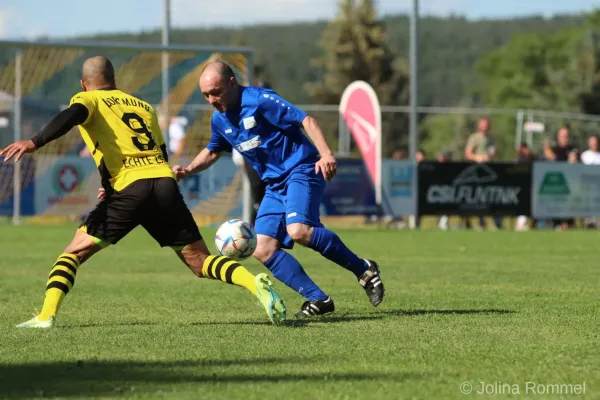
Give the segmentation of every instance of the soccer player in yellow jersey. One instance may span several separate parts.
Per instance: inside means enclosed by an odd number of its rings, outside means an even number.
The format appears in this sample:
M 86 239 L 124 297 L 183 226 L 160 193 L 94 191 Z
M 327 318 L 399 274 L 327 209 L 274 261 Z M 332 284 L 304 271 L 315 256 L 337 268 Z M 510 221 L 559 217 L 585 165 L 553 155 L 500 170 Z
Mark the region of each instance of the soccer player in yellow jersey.
M 285 307 L 266 274 L 253 275 L 244 267 L 230 258 L 211 255 L 179 190 L 175 176 L 168 162 L 166 147 L 154 109 L 147 103 L 117 89 L 113 65 L 105 57 L 92 57 L 83 63 L 81 85 L 83 90 L 72 98 L 69 107 L 54 118 L 50 123 L 31 139 L 13 143 L 0 152 L 5 162 L 15 156 L 15 163 L 26 153 L 31 153 L 49 142 L 62 136 L 77 125 L 98 167 L 102 180 L 103 192 L 99 203 L 76 232 L 73 239 L 53 265 L 47 283 L 44 303 L 40 314 L 17 326 L 25 328 L 50 328 L 55 326 L 56 316 L 62 301 L 73 285 L 80 265 L 101 249 L 116 243 L 140 224 L 162 246 L 172 247 L 180 258 L 198 277 L 211 278 L 246 288 L 260 300 L 273 323 L 285 321 Z

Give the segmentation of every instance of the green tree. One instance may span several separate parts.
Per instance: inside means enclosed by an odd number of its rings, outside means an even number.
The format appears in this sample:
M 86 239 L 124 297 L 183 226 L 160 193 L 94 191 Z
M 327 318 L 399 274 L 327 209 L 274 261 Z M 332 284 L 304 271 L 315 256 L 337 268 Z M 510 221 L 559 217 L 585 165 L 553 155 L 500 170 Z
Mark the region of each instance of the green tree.
M 559 112 L 589 113 L 593 114 L 600 113 L 600 24 L 600 11 L 588 16 L 585 23 L 576 28 L 566 28 L 552 35 L 528 34 L 515 35 L 506 45 L 492 51 L 480 59 L 476 65 L 481 84 L 475 90 L 487 106 L 512 109 L 530 109 L 555 110 Z M 581 143 L 595 128 L 592 124 L 575 121 L 563 121 L 555 118 L 545 120 L 547 127 L 546 135 L 552 135 L 561 124 L 570 123 L 575 137 Z M 501 134 L 505 135 L 513 135 L 514 131 L 508 129 Z M 501 141 L 510 142 L 509 137 L 503 137 Z
M 377 19 L 376 9 L 372 0 L 361 0 L 357 3 L 352 0 L 345 0 L 340 3 L 339 14 L 327 27 L 323 33 L 320 44 L 324 55 L 313 60 L 313 64 L 319 71 L 320 80 L 307 84 L 306 88 L 314 101 L 321 104 L 338 104 L 345 88 L 353 81 L 360 80 L 368 82 L 374 89 L 382 105 L 397 105 L 406 104 L 407 100 L 406 92 L 408 77 L 406 70 L 406 63 L 396 57 L 388 46 L 383 23 Z M 406 115 L 396 114 L 383 121 L 384 138 L 383 151 L 389 153 L 398 148 L 406 147 Z

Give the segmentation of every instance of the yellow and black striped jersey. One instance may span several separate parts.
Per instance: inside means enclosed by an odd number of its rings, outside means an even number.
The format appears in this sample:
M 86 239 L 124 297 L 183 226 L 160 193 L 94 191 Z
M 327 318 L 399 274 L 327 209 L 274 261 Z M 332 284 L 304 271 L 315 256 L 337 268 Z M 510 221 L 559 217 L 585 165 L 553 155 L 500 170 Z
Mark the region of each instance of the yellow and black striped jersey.
M 159 125 L 156 113 L 151 105 L 135 97 L 118 90 L 94 90 L 78 93 L 71 99 L 70 104 L 79 103 L 86 107 L 88 114 L 87 118 L 79 127 L 81 134 L 95 161 L 102 177 L 103 185 L 109 184 L 115 191 L 120 191 L 136 180 L 142 179 L 166 177 L 175 177 L 168 162 L 165 142 Z

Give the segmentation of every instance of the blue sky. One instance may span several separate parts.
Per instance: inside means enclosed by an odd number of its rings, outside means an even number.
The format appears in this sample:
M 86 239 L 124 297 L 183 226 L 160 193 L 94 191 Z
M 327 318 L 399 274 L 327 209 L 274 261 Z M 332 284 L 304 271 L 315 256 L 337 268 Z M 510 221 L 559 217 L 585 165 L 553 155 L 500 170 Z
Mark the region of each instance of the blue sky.
M 97 0 L 93 2 L 78 0 L 0 0 L 0 38 L 9 39 L 24 38 L 31 39 L 44 35 L 54 38 L 62 38 L 104 32 L 137 32 L 154 29 L 161 25 L 163 0 Z M 329 18 L 335 14 L 337 0 L 172 0 L 172 23 L 174 27 L 247 25 L 265 22 L 306 21 Z M 557 13 L 575 13 L 592 10 L 595 4 L 600 8 L 600 2 L 591 0 L 420 0 L 421 9 L 424 14 L 446 15 L 450 13 L 465 15 L 471 19 L 541 14 L 547 16 Z M 412 0 L 378 0 L 380 12 L 385 14 L 406 12 L 412 4 Z

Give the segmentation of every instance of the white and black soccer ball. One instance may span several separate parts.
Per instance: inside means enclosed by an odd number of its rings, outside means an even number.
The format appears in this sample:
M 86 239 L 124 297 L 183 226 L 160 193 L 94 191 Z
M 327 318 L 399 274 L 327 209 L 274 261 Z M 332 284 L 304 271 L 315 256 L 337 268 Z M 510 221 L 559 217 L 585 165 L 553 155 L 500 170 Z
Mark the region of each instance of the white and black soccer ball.
M 222 224 L 218 229 L 215 238 L 215 244 L 218 252 L 223 256 L 229 257 L 235 260 L 242 260 L 251 256 L 255 251 L 257 244 L 257 237 L 256 233 L 251 225 L 243 220 L 233 219 Z

